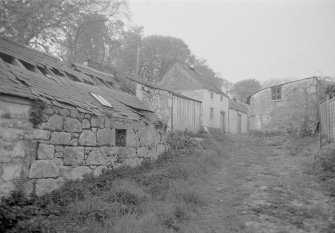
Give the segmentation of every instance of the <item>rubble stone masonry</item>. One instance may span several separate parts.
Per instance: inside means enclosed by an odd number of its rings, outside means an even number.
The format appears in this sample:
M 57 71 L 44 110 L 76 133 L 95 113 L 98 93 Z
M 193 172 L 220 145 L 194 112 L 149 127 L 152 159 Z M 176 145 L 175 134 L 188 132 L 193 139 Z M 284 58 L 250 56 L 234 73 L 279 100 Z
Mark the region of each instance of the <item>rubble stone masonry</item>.
M 91 173 L 98 176 L 103 169 L 114 168 L 127 165 L 132 166 L 138 165 L 146 158 L 155 159 L 166 150 L 166 129 L 158 127 L 143 121 L 132 121 L 105 116 L 99 116 L 80 112 L 76 110 L 50 106 L 44 110 L 45 120 L 35 128 L 29 119 L 29 113 L 31 106 L 31 102 L 22 99 L 11 97 L 0 97 L 0 197 L 8 195 L 11 191 L 18 187 L 22 188 L 25 193 L 29 194 L 33 193 L 40 195 L 50 192 L 59 187 L 67 180 L 80 179 L 86 174 Z M 126 129 L 126 146 L 116 146 L 116 129 Z

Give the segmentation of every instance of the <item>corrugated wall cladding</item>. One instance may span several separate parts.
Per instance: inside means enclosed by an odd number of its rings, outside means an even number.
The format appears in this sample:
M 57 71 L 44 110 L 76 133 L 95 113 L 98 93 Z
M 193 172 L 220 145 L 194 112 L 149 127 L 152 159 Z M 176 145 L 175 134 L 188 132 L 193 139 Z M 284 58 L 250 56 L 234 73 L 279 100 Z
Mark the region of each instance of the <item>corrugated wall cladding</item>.
M 324 101 L 324 102 L 320 104 L 321 132 L 326 135 L 328 140 L 330 141 L 334 141 L 335 139 L 335 98 L 332 98 L 334 99 Z
M 201 106 L 201 102 L 191 101 L 187 99 L 183 98 L 173 95 L 173 111 L 172 130 L 185 130 L 197 132 L 200 128 Z

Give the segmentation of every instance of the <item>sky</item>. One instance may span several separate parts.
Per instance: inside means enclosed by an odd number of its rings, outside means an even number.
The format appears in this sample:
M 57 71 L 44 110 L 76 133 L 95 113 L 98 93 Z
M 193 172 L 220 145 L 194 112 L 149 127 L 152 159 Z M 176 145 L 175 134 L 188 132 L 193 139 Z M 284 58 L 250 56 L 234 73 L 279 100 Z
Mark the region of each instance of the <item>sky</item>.
M 144 26 L 144 35 L 168 35 L 182 39 L 196 56 L 207 60 L 208 65 L 215 71 L 221 73 L 222 77 L 233 82 L 251 78 L 262 81 L 271 79 L 302 78 L 314 76 L 335 76 L 335 0 L 223 0 L 129 0 L 129 7 L 132 14 L 132 21 L 138 26 Z

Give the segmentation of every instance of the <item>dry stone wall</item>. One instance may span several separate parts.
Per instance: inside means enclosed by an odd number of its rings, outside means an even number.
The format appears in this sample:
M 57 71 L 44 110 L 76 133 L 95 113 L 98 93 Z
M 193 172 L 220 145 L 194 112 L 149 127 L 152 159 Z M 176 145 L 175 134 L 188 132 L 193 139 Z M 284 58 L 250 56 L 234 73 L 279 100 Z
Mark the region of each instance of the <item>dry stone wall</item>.
M 106 116 L 98 116 L 73 110 L 50 106 L 44 110 L 44 121 L 35 128 L 29 120 L 29 113 L 31 106 L 29 102 L 13 98 L 1 98 L 0 103 L 0 196 L 7 195 L 18 186 L 28 193 L 35 193 L 39 195 L 49 192 L 59 187 L 67 180 L 80 179 L 86 174 L 91 173 L 98 175 L 105 169 L 128 165 L 133 166 L 139 165 L 146 158 L 155 159 L 160 154 L 164 153 L 166 148 L 166 129 L 160 128 L 142 121 L 127 121 Z M 125 146 L 116 145 L 116 130 L 126 129 Z

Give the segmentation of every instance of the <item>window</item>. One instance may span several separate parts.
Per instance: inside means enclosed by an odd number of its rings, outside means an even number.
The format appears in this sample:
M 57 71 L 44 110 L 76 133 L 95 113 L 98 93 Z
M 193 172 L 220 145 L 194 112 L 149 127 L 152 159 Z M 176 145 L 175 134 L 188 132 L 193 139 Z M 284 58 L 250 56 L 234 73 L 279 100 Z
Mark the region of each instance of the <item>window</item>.
M 272 87 L 271 90 L 272 96 L 272 100 L 280 100 L 282 99 L 281 92 L 281 86 L 275 86 L 277 87 Z
M 214 93 L 212 91 L 210 94 L 211 99 L 213 99 L 214 95 Z
M 90 93 L 94 98 L 100 102 L 100 104 L 104 105 L 102 106 L 112 107 L 112 105 L 106 100 L 101 96 L 93 93 Z
M 126 146 L 126 142 L 127 130 L 125 129 L 115 129 L 115 145 L 119 147 L 124 147 Z
M 210 109 L 210 119 L 213 120 L 214 116 L 214 109 L 212 106 Z
M 220 99 L 221 103 L 223 100 L 223 96 L 221 94 Z

